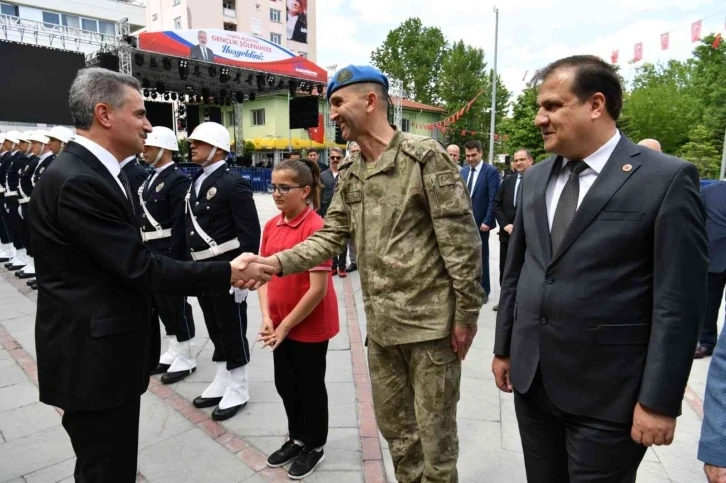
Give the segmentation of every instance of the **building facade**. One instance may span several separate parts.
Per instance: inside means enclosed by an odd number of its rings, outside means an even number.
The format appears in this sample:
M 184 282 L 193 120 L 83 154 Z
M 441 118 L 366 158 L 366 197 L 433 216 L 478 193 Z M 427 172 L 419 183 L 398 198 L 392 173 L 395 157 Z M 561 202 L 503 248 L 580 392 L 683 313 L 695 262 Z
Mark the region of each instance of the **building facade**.
M 316 0 L 146 0 L 146 23 L 148 31 L 199 29 L 222 29 L 247 33 L 271 41 L 315 62 L 316 58 Z

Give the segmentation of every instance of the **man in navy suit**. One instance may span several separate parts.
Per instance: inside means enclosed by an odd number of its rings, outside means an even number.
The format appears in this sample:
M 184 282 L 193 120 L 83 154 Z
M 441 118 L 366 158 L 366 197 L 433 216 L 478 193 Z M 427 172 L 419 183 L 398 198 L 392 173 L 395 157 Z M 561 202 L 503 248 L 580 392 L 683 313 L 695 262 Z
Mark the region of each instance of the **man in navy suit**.
M 494 212 L 494 201 L 500 186 L 500 177 L 497 169 L 481 160 L 483 152 L 481 142 L 476 140 L 470 140 L 465 143 L 465 154 L 468 165 L 462 169 L 461 174 L 465 181 L 472 200 L 474 218 L 479 231 L 482 243 L 482 262 L 483 266 L 482 277 L 482 286 L 485 292 L 484 304 L 488 303 L 488 296 L 490 292 L 489 263 L 489 248 L 488 243 L 490 231 L 497 227 Z
M 699 359 L 712 355 L 717 339 L 717 320 L 726 282 L 726 181 L 722 181 L 702 188 L 700 196 L 706 211 L 706 227 L 709 243 L 708 294 L 705 319 L 701 331 L 699 344 L 695 352 L 694 358 Z

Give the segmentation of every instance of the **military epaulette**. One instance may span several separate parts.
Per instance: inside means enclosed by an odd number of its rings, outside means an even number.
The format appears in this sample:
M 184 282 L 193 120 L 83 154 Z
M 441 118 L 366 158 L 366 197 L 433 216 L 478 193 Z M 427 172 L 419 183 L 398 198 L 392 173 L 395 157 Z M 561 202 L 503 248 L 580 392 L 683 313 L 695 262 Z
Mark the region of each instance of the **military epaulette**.
M 356 158 L 360 156 L 360 155 L 356 153 L 346 156 L 346 157 L 340 165 L 339 166 L 337 170 L 342 171 L 350 167 L 353 163 Z
M 424 163 L 427 159 L 427 155 L 432 151 L 438 151 L 445 152 L 439 143 L 435 140 L 429 137 L 407 134 L 401 144 L 401 150 L 421 163 Z

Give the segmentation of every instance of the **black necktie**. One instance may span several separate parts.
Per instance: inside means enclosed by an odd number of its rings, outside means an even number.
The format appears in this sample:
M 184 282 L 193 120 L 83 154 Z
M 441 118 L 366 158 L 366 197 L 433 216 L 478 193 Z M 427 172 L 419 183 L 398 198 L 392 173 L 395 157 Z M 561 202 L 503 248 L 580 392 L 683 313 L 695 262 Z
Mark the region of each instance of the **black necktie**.
M 579 174 L 589 166 L 583 161 L 576 161 L 569 161 L 564 169 L 569 169 L 570 174 L 561 194 L 556 208 L 551 230 L 552 254 L 556 253 L 576 212 L 579 198 Z
M 133 197 L 131 191 L 130 185 L 128 179 L 123 171 L 120 171 L 118 177 L 122 184 L 126 193 L 127 199 L 130 204 L 133 213 L 136 214 L 134 200 L 133 202 Z
M 477 169 L 472 167 L 471 170 L 468 182 L 467 183 L 467 188 L 470 194 L 471 194 L 472 191 L 474 174 L 476 170 Z

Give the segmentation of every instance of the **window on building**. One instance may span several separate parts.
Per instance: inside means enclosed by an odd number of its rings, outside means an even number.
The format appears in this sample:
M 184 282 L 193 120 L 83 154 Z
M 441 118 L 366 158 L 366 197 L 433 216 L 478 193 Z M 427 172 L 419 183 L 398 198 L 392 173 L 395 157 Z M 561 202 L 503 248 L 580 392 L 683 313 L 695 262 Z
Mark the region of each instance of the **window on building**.
M 78 16 L 62 14 L 62 25 L 66 27 L 71 28 L 80 29 L 80 19 Z
M 252 125 L 255 126 L 260 126 L 265 124 L 265 109 L 258 109 L 256 110 L 252 110 Z
M 178 17 L 174 19 L 174 28 L 177 30 L 181 30 L 182 28 L 182 21 L 181 17 Z
M 235 8 L 235 0 L 223 0 L 223 8 L 226 9 L 234 10 Z
M 270 38 L 271 42 L 272 42 L 279 45 L 282 43 L 282 39 L 281 34 L 272 32 L 270 35 Z
M 99 20 L 99 33 L 107 35 L 115 36 L 116 34 L 116 28 L 115 23 L 104 21 Z
M 61 25 L 60 18 L 60 14 L 51 12 L 47 12 L 43 11 L 42 14 L 44 23 L 46 27 L 51 27 L 54 25 Z
M 404 132 L 410 132 L 410 120 L 408 119 L 402 119 L 402 123 L 401 130 Z
M 234 110 L 230 110 L 225 113 L 226 121 L 226 125 L 229 126 L 234 126 L 235 124 L 234 114 Z
M 82 17 L 81 22 L 82 29 L 87 31 L 98 32 L 98 23 L 96 20 L 83 18 Z
M 181 2 L 181 0 L 173 0 L 173 6 L 176 6 L 180 4 Z
M 270 11 L 270 19 L 272 22 L 281 23 L 281 12 L 280 10 L 271 8 Z
M 224 30 L 229 31 L 237 31 L 237 27 L 235 24 L 229 23 L 224 23 Z
M 19 6 L 8 4 L 4 3 L 0 4 L 0 13 L 4 15 L 8 15 L 17 17 L 19 16 L 18 7 Z

